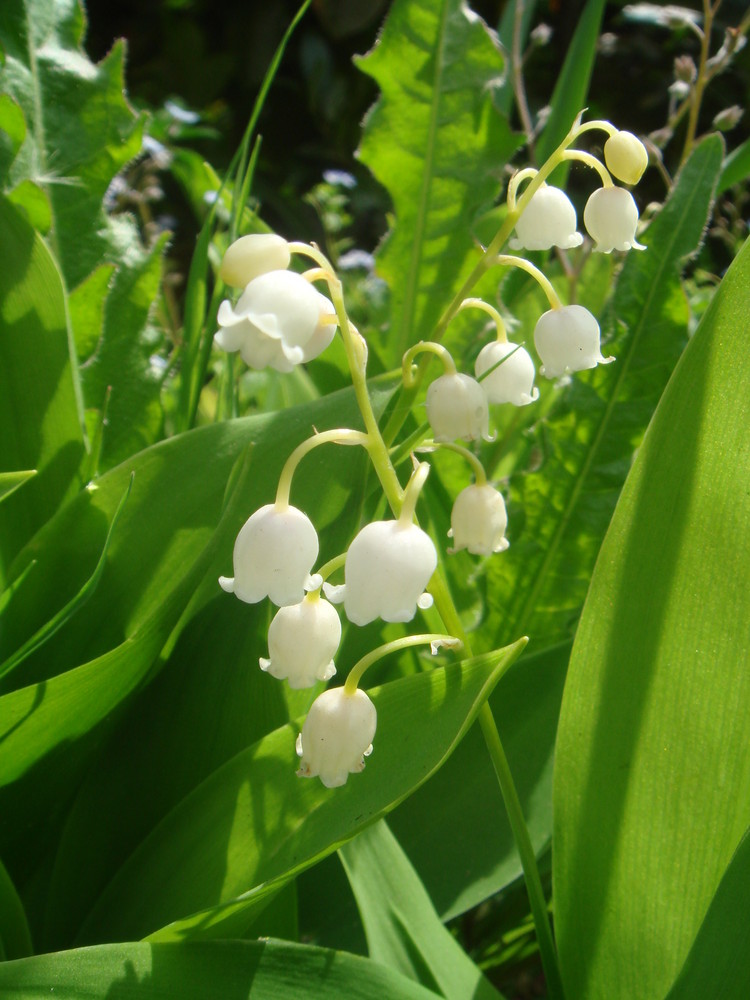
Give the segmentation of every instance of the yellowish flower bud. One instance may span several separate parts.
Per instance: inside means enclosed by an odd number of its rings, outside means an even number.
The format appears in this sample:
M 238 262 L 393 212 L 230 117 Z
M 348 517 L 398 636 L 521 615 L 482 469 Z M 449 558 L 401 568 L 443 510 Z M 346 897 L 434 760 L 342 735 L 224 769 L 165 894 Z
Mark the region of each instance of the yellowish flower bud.
M 637 184 L 644 172 L 648 164 L 648 154 L 645 146 L 635 135 L 626 131 L 619 131 L 606 140 L 604 147 L 604 155 L 607 168 L 618 180 L 630 185 Z

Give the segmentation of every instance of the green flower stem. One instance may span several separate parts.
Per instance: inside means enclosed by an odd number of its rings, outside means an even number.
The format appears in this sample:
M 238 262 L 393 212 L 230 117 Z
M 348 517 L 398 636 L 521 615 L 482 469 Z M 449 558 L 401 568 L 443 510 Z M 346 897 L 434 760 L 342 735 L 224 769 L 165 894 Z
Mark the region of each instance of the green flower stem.
M 493 306 L 482 299 L 478 298 L 467 298 L 460 304 L 458 312 L 469 308 L 475 308 L 485 312 L 492 318 L 495 324 L 497 333 L 497 341 L 503 343 L 507 343 L 508 341 L 506 328 L 503 320 L 498 310 Z
M 549 1000 L 564 1000 L 564 994 L 546 901 L 533 848 L 516 787 L 489 703 L 485 702 L 478 714 L 478 720 L 496 775 L 519 854 L 521 862 L 547 986 Z M 430 583 L 430 588 L 436 607 L 447 628 L 462 641 L 467 658 L 472 656 L 472 649 L 442 575 L 436 572 Z
M 405 492 L 401 509 L 399 513 L 399 520 L 403 523 L 408 524 L 412 522 L 414 518 L 417 502 L 420 494 L 430 470 L 429 463 L 423 462 L 418 465 L 409 481 Z
M 402 379 L 405 386 L 410 387 L 415 381 L 415 370 L 412 365 L 414 358 L 421 353 L 430 353 L 439 357 L 443 364 L 445 374 L 454 375 L 458 372 L 455 363 L 449 351 L 441 345 L 426 340 L 413 346 L 403 355 L 402 364 Z
M 602 181 L 604 187 L 610 187 L 614 186 L 610 175 L 606 168 L 596 157 L 589 153 L 577 150 L 566 150 L 563 154 L 564 161 L 573 161 L 580 162 L 589 167 L 597 171 Z
M 419 634 L 404 637 L 381 645 L 364 656 L 353 666 L 347 677 L 344 687 L 345 694 L 351 695 L 355 692 L 363 674 L 373 664 L 387 655 L 416 645 L 429 644 L 435 646 L 435 652 L 438 646 L 445 646 L 451 648 L 461 647 L 461 641 L 454 636 L 443 634 Z
M 551 283 L 541 271 L 541 270 L 524 258 L 519 257 L 512 255 L 503 255 L 497 255 L 493 263 L 502 266 L 512 266 L 523 270 L 534 278 L 543 290 L 547 298 L 552 309 L 559 309 L 563 307 L 560 299 Z
M 515 786 L 489 706 L 485 704 L 479 714 L 480 724 L 494 765 L 521 859 L 551 1000 L 564 1000 L 556 954 L 543 891 L 535 857 Z M 369 399 L 365 374 L 366 348 L 362 339 L 349 322 L 340 281 L 335 277 L 328 280 L 346 351 L 356 396 L 367 431 L 368 452 L 394 516 L 398 518 L 402 511 L 404 495 Z M 463 642 L 468 657 L 473 654 L 443 575 L 437 570 L 429 584 L 440 617 L 452 634 L 449 638 Z M 490 245 L 460 293 L 445 315 L 442 330 L 456 312 L 471 286 L 489 266 L 511 231 L 518 216 L 511 213 Z M 555 153 L 529 185 L 520 200 L 518 214 L 522 211 L 536 188 L 556 165 Z M 351 693 L 365 669 L 373 660 L 366 657 L 351 670 L 344 688 Z M 414 644 L 418 637 L 412 636 L 397 641 L 402 649 Z M 417 470 L 413 478 L 421 488 L 419 481 L 424 475 Z M 329 266 L 322 254 L 317 259 L 323 268 Z M 415 387 L 403 391 L 404 400 L 415 391 Z M 394 433 L 402 426 L 408 412 L 402 410 L 403 418 Z M 565 139 L 558 152 L 567 148 Z
M 687 129 L 681 159 L 681 165 L 686 160 L 694 144 L 702 99 L 707 81 L 706 76 L 706 69 L 710 48 L 714 10 L 710 0 L 703 0 L 703 10 L 704 18 L 702 32 L 700 54 L 696 77 L 690 96 L 690 100 Z
M 360 445 L 369 449 L 370 443 L 369 435 L 358 431 L 347 429 L 336 429 L 318 433 L 304 441 L 294 449 L 287 459 L 281 473 L 278 484 L 275 502 L 277 508 L 284 509 L 288 507 L 292 479 L 299 462 L 311 451 L 322 444 L 331 443 L 346 445 Z
M 476 484 L 481 486 L 486 485 L 487 481 L 486 474 L 484 467 L 478 458 L 472 452 L 465 448 L 452 442 L 436 442 L 432 440 L 425 440 L 418 450 L 433 450 L 439 448 L 445 448 L 454 452 L 462 456 L 473 469 L 475 476 Z
M 327 580 L 334 572 L 345 564 L 347 552 L 344 552 L 334 557 L 323 565 L 317 572 L 323 581 Z

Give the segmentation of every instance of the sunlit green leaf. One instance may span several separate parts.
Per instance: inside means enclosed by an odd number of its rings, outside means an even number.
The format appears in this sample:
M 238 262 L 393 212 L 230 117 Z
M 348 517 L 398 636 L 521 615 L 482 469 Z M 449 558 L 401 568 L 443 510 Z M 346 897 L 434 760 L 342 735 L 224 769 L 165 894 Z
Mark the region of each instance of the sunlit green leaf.
M 345 953 L 275 941 L 250 942 L 226 941 L 203 943 L 167 944 L 132 943 L 111 945 L 40 956 L 14 962 L 0 963 L 0 989 L 4 995 L 34 1000 L 48 1000 L 51 992 L 68 1000 L 182 1000 L 292 1000 L 436 1000 L 436 995 L 410 980 L 367 959 Z
M 750 712 L 750 633 L 747 627 L 748 566 L 750 562 L 750 401 L 742 358 L 750 300 L 750 242 L 746 244 L 725 277 L 666 390 L 636 458 L 599 557 L 572 653 L 556 748 L 554 871 L 555 920 L 564 979 L 569 995 L 634 1000 L 663 996 L 679 973 L 735 848 L 750 822 L 750 760 L 747 753 L 747 719 Z
M 388 363 L 398 364 L 405 347 L 428 336 L 453 294 L 461 274 L 476 261 L 477 253 L 470 230 L 477 211 L 488 206 L 496 195 L 503 165 L 518 143 L 493 105 L 493 93 L 503 74 L 503 60 L 495 40 L 481 20 L 458 0 L 395 0 L 377 46 L 357 64 L 378 82 L 382 95 L 366 120 L 360 156 L 393 198 L 396 224 L 378 253 L 378 271 L 389 283 L 392 296 L 391 327 L 387 344 Z
M 366 933 L 370 958 L 399 971 L 447 998 L 473 997 L 477 1000 L 499 1000 L 499 995 L 441 922 L 420 879 L 385 822 L 381 820 L 338 849 L 339 855 L 354 893 Z
M 115 936 L 144 936 L 169 923 L 156 937 L 173 940 L 191 936 L 236 936 L 236 921 L 246 924 L 255 904 L 280 884 L 330 852 L 387 811 L 425 780 L 452 752 L 494 686 L 525 644 L 521 641 L 508 649 L 392 682 L 369 691 L 379 713 L 374 753 L 363 776 L 354 776 L 342 789 L 326 789 L 318 780 L 302 781 L 296 777 L 295 739 L 301 723 L 283 726 L 229 760 L 189 795 L 140 844 L 104 890 L 79 932 L 80 942 Z M 174 923 L 194 912 L 196 916 Z

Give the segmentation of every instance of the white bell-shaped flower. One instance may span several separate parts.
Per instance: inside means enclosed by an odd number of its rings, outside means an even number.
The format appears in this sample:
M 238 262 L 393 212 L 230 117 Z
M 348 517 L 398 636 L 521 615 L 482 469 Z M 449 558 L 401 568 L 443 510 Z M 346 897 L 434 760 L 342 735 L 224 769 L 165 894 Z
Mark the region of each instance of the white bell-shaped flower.
M 613 250 L 645 249 L 634 237 L 639 218 L 637 206 L 631 193 L 624 188 L 612 186 L 598 189 L 589 197 L 584 212 L 584 220 L 587 231 L 595 241 L 594 251 L 609 253 Z
M 315 289 L 305 278 L 295 272 L 276 270 L 261 275 L 250 281 L 234 309 L 226 299 L 217 311 L 220 329 L 214 338 L 216 345 L 230 352 L 239 350 L 244 360 L 251 368 L 260 369 L 269 366 L 283 372 L 291 371 L 294 366 L 314 357 L 327 346 L 335 331 L 335 324 L 330 324 L 330 338 L 326 317 L 332 314 L 333 307 L 329 300 Z
M 297 604 L 303 600 L 306 590 L 313 586 L 311 571 L 318 555 L 319 545 L 316 531 L 307 516 L 295 507 L 271 504 L 261 508 L 248 519 L 237 536 L 233 554 L 234 578 L 219 577 L 219 583 L 226 592 L 233 593 L 242 601 L 255 604 L 268 596 L 273 603 L 280 607 Z
M 490 403 L 496 404 L 509 403 L 518 406 L 528 405 L 539 397 L 539 389 L 533 385 L 535 376 L 535 367 L 530 355 L 525 349 L 513 343 L 496 341 L 485 345 L 480 352 L 475 363 L 475 372 L 478 378 L 491 369 L 494 369 L 480 383 Z
M 582 242 L 583 236 L 576 231 L 577 220 L 574 206 L 563 190 L 543 183 L 538 190 L 534 193 L 515 226 L 516 237 L 510 240 L 510 247 L 514 249 L 539 250 L 546 250 L 556 246 L 563 249 L 578 247 Z
M 340 643 L 342 629 L 339 615 L 329 602 L 319 597 L 318 592 L 312 592 L 297 604 L 280 608 L 271 623 L 268 634 L 269 659 L 259 658 L 260 667 L 276 678 L 288 681 L 290 688 L 298 689 L 311 687 L 318 681 L 328 681 L 336 672 L 333 657 Z
M 251 234 L 239 238 L 230 245 L 224 255 L 219 271 L 219 277 L 228 285 L 242 289 L 251 281 L 260 275 L 275 270 L 285 270 L 289 265 L 291 257 L 287 241 L 275 234 Z
M 445 374 L 431 382 L 426 395 L 426 407 L 427 417 L 433 432 L 434 439 L 439 442 L 451 442 L 459 439 L 470 441 L 483 437 L 489 441 L 489 410 L 487 398 L 481 385 L 469 375 L 454 372 L 450 374 Z
M 648 153 L 643 143 L 632 133 L 625 131 L 618 131 L 607 139 L 604 146 L 604 157 L 608 169 L 615 178 L 629 185 L 637 184 L 648 165 Z
M 570 305 L 545 312 L 537 322 L 534 333 L 534 343 L 542 364 L 540 371 L 546 378 L 553 379 L 574 372 L 593 368 L 600 364 L 610 363 L 615 358 L 602 356 L 600 348 L 600 330 L 598 322 L 591 312 L 579 305 Z
M 357 689 L 349 695 L 342 686 L 324 692 L 313 701 L 296 744 L 296 751 L 301 760 L 297 774 L 301 777 L 318 777 L 326 787 L 332 788 L 345 784 L 350 773 L 359 773 L 365 768 L 364 757 L 370 756 L 377 723 L 377 714 L 374 704 L 365 692 Z
M 507 516 L 505 503 L 501 494 L 488 483 L 470 485 L 460 492 L 454 503 L 451 516 L 451 529 L 448 536 L 454 538 L 454 547 L 451 552 L 467 549 L 471 554 L 487 556 L 508 549 L 509 543 L 505 536 L 507 525 Z
M 354 624 L 364 626 L 378 617 L 389 622 L 407 622 L 415 616 L 417 607 L 429 607 L 433 600 L 424 591 L 437 565 L 437 554 L 431 537 L 413 523 L 399 521 L 376 521 L 362 528 L 348 549 L 345 566 L 344 604 L 347 617 Z

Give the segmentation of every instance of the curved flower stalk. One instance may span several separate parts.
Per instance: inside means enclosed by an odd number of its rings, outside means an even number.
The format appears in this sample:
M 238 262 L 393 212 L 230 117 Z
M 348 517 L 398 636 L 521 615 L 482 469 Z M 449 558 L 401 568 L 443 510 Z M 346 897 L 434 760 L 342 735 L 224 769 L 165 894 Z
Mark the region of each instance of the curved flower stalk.
M 337 673 L 333 659 L 341 639 L 341 623 L 337 613 L 330 603 L 321 598 L 317 590 L 307 594 L 299 604 L 280 608 L 271 623 L 268 634 L 269 658 L 259 658 L 260 668 L 278 679 L 286 679 L 292 689 L 309 688 L 319 681 L 327 681 Z
M 238 288 L 244 288 L 255 278 L 270 271 L 285 270 L 289 265 L 291 257 L 288 242 L 278 235 L 270 234 L 252 234 L 241 237 L 230 245 L 224 255 L 219 271 L 219 276 L 227 285 Z
M 537 322 L 534 332 L 534 343 L 542 364 L 540 371 L 546 378 L 554 379 L 570 373 L 594 368 L 599 364 L 607 364 L 613 361 L 613 357 L 603 357 L 600 348 L 600 327 L 594 316 L 582 306 L 571 305 L 546 311 Z
M 330 343 L 335 332 L 335 312 L 332 303 L 299 274 L 282 269 L 261 274 L 250 281 L 234 308 L 227 299 L 221 303 L 218 313 L 219 330 L 213 339 L 216 345 L 229 352 L 239 351 L 244 361 L 255 369 L 270 367 L 282 372 L 289 372 L 297 365 L 318 356 Z

